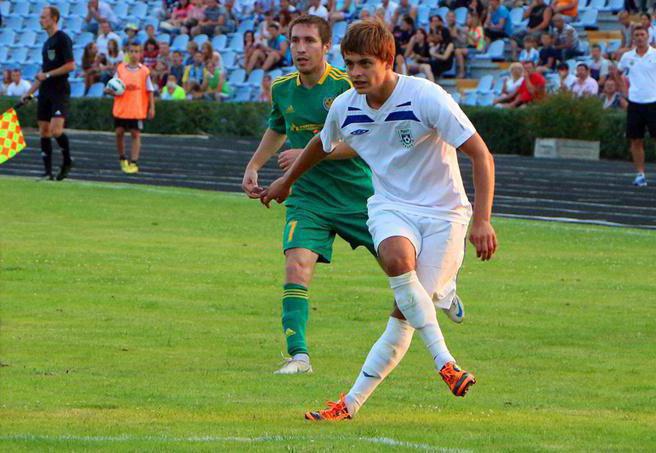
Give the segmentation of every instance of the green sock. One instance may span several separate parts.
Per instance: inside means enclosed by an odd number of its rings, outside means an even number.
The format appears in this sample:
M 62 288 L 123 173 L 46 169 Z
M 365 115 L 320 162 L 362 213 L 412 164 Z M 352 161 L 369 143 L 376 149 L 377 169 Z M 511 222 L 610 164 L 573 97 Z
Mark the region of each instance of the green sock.
M 308 317 L 308 290 L 301 285 L 295 284 L 284 284 L 282 323 L 284 333 L 286 337 L 288 353 L 292 356 L 301 353 L 308 353 L 305 334 Z

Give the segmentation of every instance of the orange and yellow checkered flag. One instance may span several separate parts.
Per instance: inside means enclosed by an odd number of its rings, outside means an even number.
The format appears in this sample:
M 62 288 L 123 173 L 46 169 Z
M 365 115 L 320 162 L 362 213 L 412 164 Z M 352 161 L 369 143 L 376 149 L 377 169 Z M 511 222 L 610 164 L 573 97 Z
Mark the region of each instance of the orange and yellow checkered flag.
M 26 147 L 26 145 L 16 112 L 12 107 L 0 117 L 0 164 L 1 164 L 12 158 Z

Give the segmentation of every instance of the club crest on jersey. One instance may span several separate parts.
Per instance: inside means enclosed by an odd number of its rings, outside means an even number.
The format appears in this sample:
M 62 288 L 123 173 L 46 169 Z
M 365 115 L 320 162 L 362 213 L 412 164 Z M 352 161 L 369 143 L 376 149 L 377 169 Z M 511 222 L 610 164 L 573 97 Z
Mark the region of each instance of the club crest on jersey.
M 53 60 L 55 59 L 56 55 L 56 51 L 53 49 L 49 49 L 47 52 L 48 59 L 52 61 Z
M 412 148 L 415 144 L 415 140 L 412 136 L 411 131 L 409 128 L 404 128 L 402 129 L 398 129 L 397 132 L 401 140 L 401 142 L 404 147 L 408 149 Z
M 335 98 L 336 97 L 327 97 L 323 99 L 323 106 L 327 112 L 329 110 Z

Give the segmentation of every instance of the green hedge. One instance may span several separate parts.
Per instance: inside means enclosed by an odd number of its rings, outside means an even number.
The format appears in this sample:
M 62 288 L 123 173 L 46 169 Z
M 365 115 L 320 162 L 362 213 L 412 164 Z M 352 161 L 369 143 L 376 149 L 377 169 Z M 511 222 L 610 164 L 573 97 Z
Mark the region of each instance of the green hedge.
M 604 112 L 598 99 L 576 100 L 567 95 L 551 96 L 542 103 L 525 109 L 511 110 L 480 107 L 464 109 L 494 154 L 509 154 L 532 155 L 534 138 L 538 137 L 549 138 L 573 138 L 601 141 L 601 156 L 607 158 L 628 159 L 628 144 L 624 136 L 626 116 L 625 112 Z M 227 103 L 180 101 L 158 101 L 156 119 L 146 123 L 145 132 L 172 134 L 205 134 L 217 136 L 259 137 L 266 127 L 266 117 L 270 107 L 261 103 L 232 104 Z M 111 113 L 112 99 L 72 99 L 67 126 L 76 129 L 111 131 L 114 127 Z M 18 111 L 23 127 L 36 127 L 34 102 Z M 653 139 L 646 142 L 647 160 L 656 162 L 656 147 Z M 0 98 L 0 112 L 8 108 L 16 101 L 8 98 Z

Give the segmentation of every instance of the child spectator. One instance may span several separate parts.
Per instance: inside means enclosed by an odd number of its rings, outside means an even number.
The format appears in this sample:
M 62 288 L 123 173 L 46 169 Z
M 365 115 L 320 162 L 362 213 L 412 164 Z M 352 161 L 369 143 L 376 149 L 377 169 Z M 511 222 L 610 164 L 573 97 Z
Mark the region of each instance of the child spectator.
M 186 100 L 186 94 L 183 88 L 178 85 L 176 76 L 172 74 L 169 74 L 165 88 L 162 90 L 161 97 L 162 100 Z
M 185 65 L 189 65 L 193 63 L 193 60 L 194 56 L 199 50 L 198 44 L 194 41 L 190 40 L 187 45 L 186 52 L 187 50 L 187 56 L 184 62 Z
M 564 63 L 560 63 L 557 67 L 559 78 L 559 91 L 571 91 L 573 85 L 576 81 L 576 77 L 571 74 L 568 64 Z
M 538 63 L 540 58 L 539 53 L 536 48 L 537 44 L 536 40 L 531 36 L 526 36 L 523 41 L 524 49 L 520 52 L 519 57 L 520 62 L 528 61 L 532 61 L 536 66 Z
M 190 100 L 196 101 L 203 100 L 205 94 L 202 88 L 201 84 L 200 84 L 196 82 L 192 82 L 190 85 L 190 89 L 188 93 L 187 98 Z
M 543 33 L 541 37 L 542 49 L 539 50 L 538 72 L 543 73 L 555 70 L 561 54 L 553 45 L 553 37 L 548 33 Z
M 126 25 L 124 30 L 126 35 L 123 39 L 121 43 L 121 50 L 127 50 L 132 43 L 136 43 L 138 40 L 137 35 L 139 28 L 134 24 L 130 23 Z
M 149 69 L 153 69 L 157 62 L 159 54 L 159 48 L 156 40 L 152 39 L 148 39 L 145 43 L 143 53 L 143 64 Z
M 172 58 L 172 63 L 169 70 L 170 74 L 173 74 L 176 78 L 176 84 L 178 80 L 182 80 L 185 71 L 185 67 L 182 53 L 179 51 L 174 51 Z

